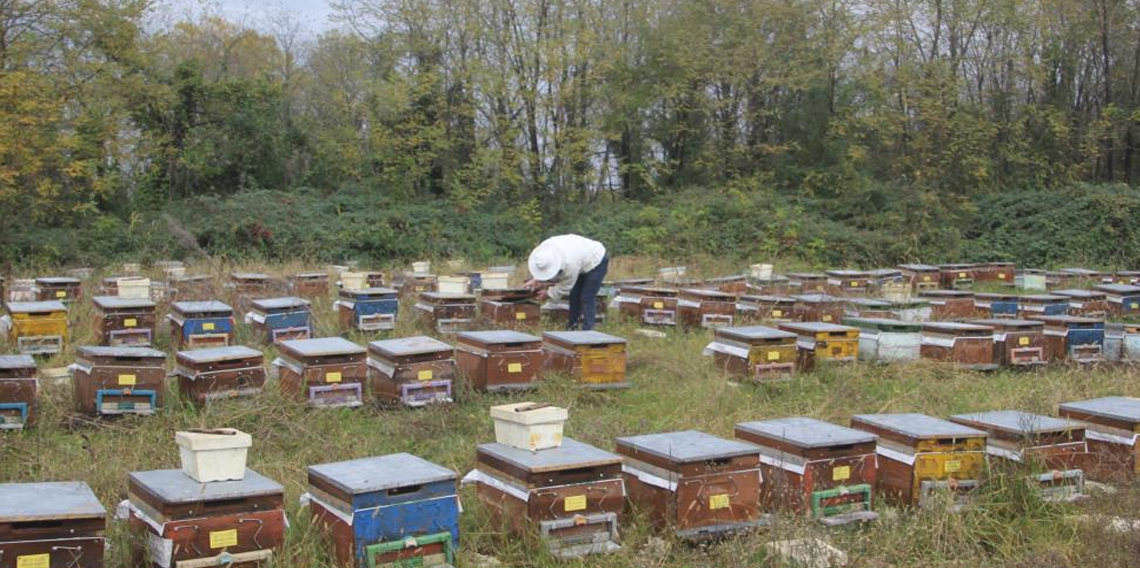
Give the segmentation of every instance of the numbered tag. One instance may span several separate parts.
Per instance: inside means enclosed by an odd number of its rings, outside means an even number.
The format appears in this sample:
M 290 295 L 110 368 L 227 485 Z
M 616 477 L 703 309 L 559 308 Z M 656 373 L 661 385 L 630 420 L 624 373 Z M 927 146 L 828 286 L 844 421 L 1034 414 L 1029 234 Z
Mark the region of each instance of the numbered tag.
M 433 378 L 433 370 L 422 370 L 417 373 L 417 379 L 421 381 L 427 381 Z
M 828 315 L 823 315 L 820 319 L 824 322 L 828 322 L 832 321 L 832 316 Z
M 771 313 L 773 317 L 783 317 L 783 313 L 782 310 L 772 310 Z
M 122 374 L 118 376 L 118 382 L 119 386 L 136 386 L 137 382 L 137 376 L 133 374 Z
M 767 360 L 770 361 L 778 361 L 780 358 L 780 352 L 776 351 L 771 351 L 767 352 Z
M 1019 340 L 1019 345 L 1024 346 L 1028 346 L 1030 343 L 1030 338 L 1028 337 L 1020 337 Z
M 58 298 L 66 298 L 67 296 L 67 292 L 65 291 L 60 290 L 55 292 L 55 297 Z
M 961 470 L 961 460 L 950 460 L 945 463 L 944 468 L 944 473 L 955 473 Z
M 522 363 L 509 363 L 508 366 L 508 373 L 522 373 Z
M 213 549 L 217 549 L 237 546 L 238 542 L 237 529 L 230 529 L 221 531 L 213 531 L 209 533 L 209 546 Z
M 832 469 L 832 475 L 833 481 L 841 481 L 848 480 L 851 475 L 850 466 L 839 466 Z
M 519 312 L 515 314 L 516 321 L 517 320 L 526 320 L 527 318 L 527 314 L 522 312 Z
M 16 557 L 16 568 L 50 568 L 50 553 L 45 553 L 43 554 L 39 554 L 19 556 Z
M 654 309 L 664 309 L 665 305 L 663 302 L 654 302 L 653 305 Z
M 211 322 L 210 322 L 203 323 L 202 328 L 205 331 L 214 331 L 215 329 L 215 323 Z
M 330 372 L 325 374 L 325 381 L 329 383 L 340 383 L 342 380 L 342 372 Z
M 128 318 L 124 320 L 124 326 L 127 327 L 135 327 L 139 324 L 138 323 L 137 319 L 133 318 Z
M 586 495 L 578 495 L 564 498 L 564 512 L 570 512 L 581 511 L 587 509 L 587 499 Z
M 728 494 L 719 494 L 710 496 L 709 501 L 709 510 L 715 510 L 730 508 L 730 498 Z

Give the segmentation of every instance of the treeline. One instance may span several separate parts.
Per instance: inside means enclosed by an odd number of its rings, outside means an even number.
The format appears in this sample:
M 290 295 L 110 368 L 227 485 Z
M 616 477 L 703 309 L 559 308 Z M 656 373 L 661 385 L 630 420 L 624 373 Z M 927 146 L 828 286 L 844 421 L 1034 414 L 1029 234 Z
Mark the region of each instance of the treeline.
M 1082 182 L 1134 184 L 1140 172 L 1140 5 L 1122 0 L 437 0 L 337 0 L 338 29 L 317 34 L 288 14 L 243 24 L 207 14 L 181 20 L 160 12 L 152 0 L 2 0 L 0 12 L 0 246 L 28 225 L 90 227 L 137 223 L 148 212 L 191 198 L 309 186 L 329 194 L 348 184 L 380 193 L 395 203 L 431 202 L 459 213 L 493 208 L 498 214 L 557 223 L 570 204 L 645 202 L 694 187 L 775 190 L 777 198 L 835 199 L 889 185 L 895 198 L 961 219 L 985 196 L 1025 189 L 1048 191 Z

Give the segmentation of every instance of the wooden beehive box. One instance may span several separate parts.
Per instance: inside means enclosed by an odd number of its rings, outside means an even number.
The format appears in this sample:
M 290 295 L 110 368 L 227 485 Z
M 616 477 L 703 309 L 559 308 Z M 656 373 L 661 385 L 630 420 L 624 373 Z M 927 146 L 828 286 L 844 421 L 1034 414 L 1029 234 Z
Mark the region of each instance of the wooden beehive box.
M 1059 404 L 1058 414 L 1062 417 L 1086 423 L 1086 442 L 1090 453 L 1083 469 L 1090 479 L 1107 482 L 1130 483 L 1140 475 L 1140 399 L 1129 397 L 1113 396 Z
M 309 301 L 298 297 L 282 297 L 278 298 L 258 299 L 250 301 L 251 311 L 244 317 L 259 337 L 268 343 L 276 344 L 286 340 L 305 339 L 311 337 L 311 329 L 310 320 L 311 314 Z
M 761 505 L 766 510 L 787 511 L 817 519 L 829 525 L 874 520 L 878 515 L 872 512 L 873 495 L 877 482 L 878 460 L 876 452 L 876 435 L 807 417 L 790 417 L 771 420 L 739 423 L 735 427 L 735 437 L 760 447 L 760 467 L 764 481 L 761 490 Z
M 772 275 L 766 278 L 751 277 L 748 281 L 748 289 L 743 293 L 757 295 L 785 295 L 792 292 L 792 286 L 789 278 L 782 275 Z
M 894 319 L 892 309 L 893 305 L 890 301 L 870 298 L 864 298 L 852 297 L 845 300 L 845 317 L 888 319 Z
M 540 308 L 540 313 L 544 317 L 552 324 L 560 326 L 564 326 L 568 323 L 570 307 L 569 302 L 565 301 L 547 301 Z M 606 321 L 607 311 L 607 297 L 601 290 L 596 298 L 595 313 L 596 322 L 602 323 Z
M 1019 296 L 1013 294 L 991 293 L 977 293 L 974 300 L 976 316 L 981 318 L 996 319 L 1013 319 L 1018 317 L 1020 313 Z
M 35 279 L 36 301 L 58 301 L 68 304 L 82 298 L 82 282 L 79 278 L 67 277 L 43 277 Z
M 797 343 L 797 370 L 808 371 L 814 368 L 817 361 L 851 362 L 858 358 L 859 332 L 858 328 L 830 323 L 820 322 L 794 322 L 779 324 L 779 329 L 794 333 L 798 336 Z
M 156 326 L 156 304 L 148 299 L 124 298 L 113 296 L 97 296 L 92 299 L 95 309 L 93 321 L 95 334 L 100 344 L 110 346 L 149 346 L 153 344 Z
M 709 279 L 703 282 L 701 287 L 718 291 L 738 296 L 748 291 L 748 276 L 743 274 L 720 277 Z
M 438 283 L 436 275 L 422 274 L 404 274 L 403 279 L 402 286 L 398 286 L 403 294 L 422 297 L 423 293 L 436 292 Z
M 464 482 L 474 484 L 480 502 L 489 508 L 496 524 L 516 534 L 532 534 L 542 537 L 553 555 L 566 558 L 619 551 L 618 536 L 624 503 L 623 502 L 622 457 L 570 438 L 564 438 L 559 447 L 532 452 L 497 443 L 483 444 L 476 449 L 476 469 L 466 476 Z
M 904 279 L 910 283 L 915 291 L 939 289 L 940 285 L 940 276 L 941 272 L 938 266 L 922 264 L 904 264 L 897 266 L 903 275 Z
M 175 374 L 178 378 L 180 392 L 187 398 L 197 404 L 202 405 L 213 400 L 252 396 L 261 393 L 266 379 L 263 352 L 243 346 L 226 347 L 181 351 L 177 353 Z
M 994 358 L 994 329 L 989 326 L 956 322 L 930 322 L 922 324 L 921 339 L 921 357 L 927 359 L 953 363 L 961 368 L 972 370 L 993 370 L 997 368 Z
M 218 301 L 180 301 L 171 303 L 171 313 L 167 315 L 171 330 L 171 342 L 175 350 L 192 349 L 211 347 L 224 347 L 230 345 L 234 338 L 234 324 L 233 309 L 228 305 Z
M 477 310 L 475 296 L 467 294 L 448 294 L 433 292 L 425 292 L 420 295 L 420 300 L 415 304 L 414 309 L 417 315 L 431 328 L 443 333 L 453 333 L 467 328 L 475 319 Z
M 1090 454 L 1085 438 L 1086 426 L 1078 422 L 1012 410 L 1001 410 L 950 416 L 951 421 L 987 432 L 987 453 L 998 461 L 1024 469 L 1034 469 L 1029 480 L 1040 489 L 1047 500 L 1072 500 L 1083 496 L 1085 476 L 1083 471 Z
M 1068 298 L 1061 296 L 1049 294 L 1036 294 L 1034 295 L 1024 295 L 1019 298 L 1019 306 L 1020 314 L 1023 318 L 1027 317 L 1043 315 L 1047 316 L 1062 315 L 1068 315 L 1069 303 Z
M 750 326 L 746 327 L 724 327 L 716 329 L 713 341 L 705 347 L 705 353 L 713 356 L 716 365 L 730 374 L 750 380 L 760 382 L 789 379 L 795 374 L 798 355 L 796 344 L 799 337 L 794 333 L 763 326 Z
M 872 279 L 870 273 L 866 271 L 856 270 L 830 270 L 826 271 L 827 281 L 827 289 L 829 293 L 844 296 L 862 296 L 868 294 L 871 288 L 871 283 Z
M 790 290 L 795 292 L 795 294 L 823 294 L 827 292 L 828 288 L 828 279 L 827 275 L 822 273 L 800 272 L 794 272 L 786 274 L 789 282 Z
M 979 282 L 990 283 L 996 283 L 1008 286 L 1013 286 L 1016 274 L 1016 267 L 1015 263 L 1009 262 L 988 262 L 977 266 L 975 270 L 976 278 Z
M 348 340 L 337 337 L 283 341 L 278 345 L 280 356 L 273 362 L 279 371 L 279 382 L 282 392 L 289 396 L 302 400 L 315 407 L 351 407 L 362 406 L 364 399 L 364 386 L 367 378 L 366 349 Z
M 983 319 L 970 321 L 970 323 L 989 327 L 993 329 L 994 364 L 1005 367 L 1031 368 L 1046 365 L 1049 359 L 1048 347 L 1044 333 L 1044 323 L 1036 320 L 1006 319 Z
M 557 331 L 543 333 L 543 349 L 545 356 L 544 369 L 568 373 L 580 384 L 592 389 L 627 388 L 632 385 L 626 379 L 626 339 L 595 331 Z
M 324 272 L 306 272 L 294 274 L 289 276 L 290 289 L 294 295 L 309 298 L 327 296 L 330 290 L 329 279 L 329 275 Z
M 1140 286 L 1140 271 L 1130 270 L 1116 271 L 1112 279 L 1114 283 L 1135 286 Z
M 464 332 L 458 333 L 455 354 L 457 365 L 472 389 L 479 391 L 519 390 L 533 388 L 535 380 L 540 377 L 544 359 L 541 338 L 531 335 L 509 330 Z
M 683 325 L 690 327 L 712 328 L 733 325 L 736 309 L 736 297 L 729 293 L 712 290 L 694 289 L 684 289 L 679 292 L 677 307 L 679 319 Z
M 968 289 L 972 288 L 977 278 L 977 273 L 978 265 L 966 263 L 959 263 L 957 264 L 949 264 L 939 265 L 940 275 L 940 284 L 942 288 L 952 290 Z
M 456 550 L 459 544 L 459 501 L 456 489 L 456 474 L 450 470 L 407 453 L 388 455 L 310 466 L 308 470 L 308 488 L 314 521 L 330 532 L 336 561 L 344 566 L 435 567 L 454 566 Z
M 395 330 L 399 309 L 399 293 L 396 289 L 377 287 L 378 288 L 343 289 L 338 292 L 338 300 L 334 302 L 338 313 L 339 326 L 343 329 L 353 329 L 361 331 Z
M 1140 286 L 1116 283 L 1117 284 L 1098 284 L 1094 289 L 1105 294 L 1107 302 L 1107 316 L 1121 318 L 1135 318 L 1140 315 Z
M 931 319 L 941 321 L 950 321 L 971 319 L 977 316 L 977 310 L 975 304 L 975 292 L 963 290 L 950 290 L 938 289 L 936 290 L 923 290 L 918 293 L 922 300 L 929 302 L 931 309 Z
M 0 565 L 9 568 L 104 568 L 106 511 L 88 485 L 82 482 L 50 482 L 46 483 L 0 483 Z
M 369 347 L 369 384 L 372 395 L 377 401 L 387 404 L 397 403 L 413 407 L 419 407 L 434 403 L 449 403 L 453 401 L 453 387 L 456 374 L 455 350 L 451 345 L 427 336 L 412 337 L 370 342 Z
M 0 355 L 0 431 L 9 430 L 22 430 L 34 426 L 36 414 L 38 385 L 37 376 L 37 367 L 34 359 L 29 355 Z
M 232 298 L 232 304 L 239 310 L 244 312 L 250 309 L 253 300 L 277 295 L 278 288 L 269 275 L 261 273 L 234 272 L 229 275 L 229 281 L 227 285 L 231 290 Z
M 181 301 L 206 301 L 210 300 L 218 295 L 209 276 L 205 275 L 195 274 L 170 279 L 169 283 L 171 288 L 171 297 L 176 300 Z
M 1109 304 L 1106 293 L 1097 290 L 1073 289 L 1055 290 L 1053 295 L 1062 296 L 1068 298 L 1068 315 L 1105 319 L 1109 310 Z
M 61 352 L 68 336 L 68 326 L 67 307 L 61 302 L 55 300 L 39 302 L 7 302 L 6 308 L 13 321 L 9 332 L 11 340 L 15 343 L 19 352 L 32 355 L 49 355 Z
M 915 413 L 858 415 L 852 416 L 851 427 L 878 435 L 878 475 L 880 495 L 899 506 L 927 506 L 937 494 L 944 491 L 953 492 L 956 501 L 979 486 L 986 463 L 986 432 L 937 418 Z
M 880 362 L 893 362 L 912 361 L 920 358 L 921 333 L 921 324 L 886 318 L 877 318 L 847 317 L 842 323 L 859 329 L 859 347 L 858 356 L 860 360 Z
M 743 295 L 738 298 L 736 308 L 739 321 L 744 322 L 758 322 L 777 323 L 793 321 L 794 313 L 795 299 L 788 296 L 758 295 Z
M 1090 286 L 1094 284 L 1101 283 L 1106 279 L 1106 274 L 1102 271 L 1076 267 L 1063 268 L 1058 271 L 1057 287 L 1069 287 L 1078 288 Z
M 92 416 L 133 414 L 140 415 L 152 415 L 162 406 L 165 395 L 167 370 L 165 353 L 145 347 L 80 346 L 77 351 L 72 378 L 76 408 L 78 412 Z
M 1044 332 L 1048 353 L 1051 361 L 1068 361 L 1085 364 L 1103 361 L 1105 333 L 1105 323 L 1103 319 L 1058 315 L 1060 316 L 1034 316 L 1029 319 L 1045 322 Z
M 138 540 L 133 550 L 135 563 L 156 568 L 170 566 L 214 566 L 251 567 L 268 563 L 283 543 L 287 522 L 283 506 L 284 487 L 254 471 L 247 469 L 242 480 L 200 483 L 179 470 L 164 470 L 133 472 L 129 474 L 129 527 Z
M 691 430 L 616 438 L 616 451 L 624 457 L 623 469 L 628 498 L 632 505 L 646 512 L 653 523 L 659 527 L 672 529 L 680 539 L 708 539 L 757 528 L 769 524 L 760 509 L 760 492 L 762 481 L 760 466 L 760 449 L 756 446 Z
M 480 297 L 480 310 L 484 319 L 491 323 L 504 326 L 531 326 L 540 324 L 540 307 L 532 290 L 525 288 L 509 288 L 505 289 L 484 290 Z
M 631 291 L 637 295 L 636 310 L 636 320 L 645 325 L 668 326 L 675 326 L 678 322 L 678 316 L 677 311 L 679 290 L 670 288 L 648 287 L 624 287 L 620 295 L 625 296 Z
M 846 314 L 846 306 L 843 299 L 825 294 L 808 294 L 792 296 L 796 301 L 794 308 L 794 320 L 802 322 L 814 322 L 835 323 L 840 321 Z

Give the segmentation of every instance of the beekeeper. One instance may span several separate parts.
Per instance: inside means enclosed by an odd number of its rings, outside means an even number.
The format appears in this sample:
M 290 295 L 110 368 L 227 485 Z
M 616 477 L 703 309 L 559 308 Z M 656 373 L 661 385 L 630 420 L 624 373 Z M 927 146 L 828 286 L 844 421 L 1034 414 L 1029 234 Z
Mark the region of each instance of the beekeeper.
M 538 299 L 556 301 L 567 298 L 569 306 L 568 330 L 578 329 L 581 320 L 581 330 L 593 330 L 596 322 L 596 299 L 608 270 L 608 256 L 602 243 L 573 234 L 550 237 L 539 244 L 529 256 L 528 267 L 533 278 L 524 285 L 535 291 Z

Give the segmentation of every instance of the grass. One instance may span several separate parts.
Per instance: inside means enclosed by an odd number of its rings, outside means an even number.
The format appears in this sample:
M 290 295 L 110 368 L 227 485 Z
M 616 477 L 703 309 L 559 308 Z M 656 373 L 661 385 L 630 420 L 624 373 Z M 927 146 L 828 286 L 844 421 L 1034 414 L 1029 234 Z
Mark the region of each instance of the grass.
M 291 528 L 275 566 L 332 566 L 325 538 L 298 506 L 307 465 L 403 451 L 410 452 L 464 474 L 474 466 L 474 446 L 494 438 L 487 407 L 514 400 L 540 400 L 571 409 L 566 435 L 611 450 L 615 436 L 693 428 L 729 437 L 736 422 L 803 414 L 843 424 L 855 413 L 914 411 L 937 415 L 1010 408 L 1052 415 L 1058 402 L 1114 394 L 1140 396 L 1140 374 L 1132 367 L 1075 368 L 1059 367 L 1033 374 L 1006 372 L 975 374 L 928 362 L 884 366 L 865 364 L 823 367 L 789 382 L 764 386 L 734 385 L 700 352 L 709 339 L 709 332 L 671 330 L 666 340 L 634 336 L 635 325 L 614 321 L 601 329 L 630 339 L 628 369 L 634 388 L 624 391 L 580 391 L 566 376 L 547 376 L 532 393 L 496 396 L 460 390 L 457 404 L 418 410 L 314 410 L 279 395 L 273 382 L 262 397 L 194 408 L 170 389 L 166 408 L 156 416 L 74 423 L 69 385 L 43 384 L 38 428 L 0 437 L 0 481 L 82 480 L 90 484 L 109 511 L 126 496 L 128 471 L 179 467 L 173 432 L 190 427 L 235 427 L 254 435 L 249 466 L 284 485 Z M 460 565 L 477 566 L 481 555 L 494 556 L 505 566 L 689 567 L 708 566 L 780 566 L 765 555 L 763 543 L 777 539 L 819 535 L 847 552 L 854 566 L 976 567 L 981 566 L 1133 566 L 1140 551 L 1140 536 L 1116 535 L 1097 522 L 1078 522 L 1079 515 L 1136 516 L 1140 492 L 1131 488 L 1078 505 L 1043 504 L 1007 474 L 995 472 L 974 507 L 959 515 L 938 509 L 915 512 L 882 508 L 883 520 L 867 527 L 829 530 L 797 518 L 781 517 L 770 531 L 701 548 L 660 537 L 636 511 L 622 522 L 623 552 L 562 563 L 552 558 L 535 536 L 507 536 L 491 523 L 470 489 L 463 489 Z M 74 336 L 67 352 L 44 363 L 44 367 L 69 364 L 73 346 L 92 341 L 90 302 L 82 302 L 71 312 Z M 112 522 L 107 567 L 128 566 L 130 541 L 124 523 Z M 314 302 L 317 336 L 338 335 L 330 298 Z M 420 333 L 405 303 L 395 336 Z M 615 268 L 615 276 L 645 274 L 645 266 Z M 161 324 L 157 348 L 166 350 L 169 336 Z M 345 336 L 361 344 L 378 337 L 352 333 Z M 301 269 L 300 265 L 270 268 L 283 274 Z M 239 342 L 253 341 L 242 325 Z M 87 284 L 89 297 L 98 281 L 98 275 Z M 277 355 L 266 348 L 266 363 Z

